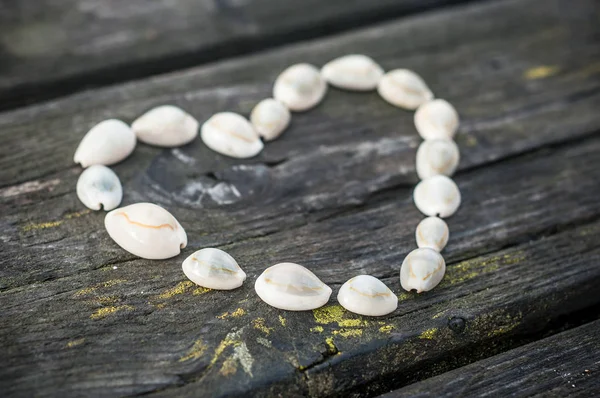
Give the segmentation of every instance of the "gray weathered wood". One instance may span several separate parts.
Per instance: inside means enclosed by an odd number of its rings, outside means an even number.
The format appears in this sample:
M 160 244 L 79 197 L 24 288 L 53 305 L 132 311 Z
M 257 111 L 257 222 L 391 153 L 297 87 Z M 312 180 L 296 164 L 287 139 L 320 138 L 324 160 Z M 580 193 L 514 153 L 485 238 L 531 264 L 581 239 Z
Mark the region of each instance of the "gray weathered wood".
M 381 398 L 406 397 L 471 397 L 480 396 L 503 397 L 529 397 L 533 396 L 546 397 L 556 397 L 575 396 L 588 397 L 600 391 L 600 342 L 597 337 L 600 330 L 600 321 L 595 321 L 589 324 L 561 333 L 455 370 L 386 394 Z
M 0 196 L 2 257 L 0 261 L 1 314 L 0 345 L 5 352 L 0 370 L 0 389 L 17 396 L 114 395 L 150 393 L 168 396 L 247 394 L 270 396 L 376 394 L 490 355 L 510 347 L 511 339 L 544 330 L 548 324 L 571 312 L 600 304 L 595 288 L 600 283 L 599 248 L 600 131 L 597 26 L 585 23 L 596 2 L 583 0 L 576 8 L 565 3 L 528 0 L 481 4 L 407 19 L 357 32 L 136 83 L 83 93 L 30 108 L 0 114 Z M 444 255 L 450 267 L 441 287 L 425 295 L 399 293 L 398 270 L 402 259 L 414 246 L 414 227 L 421 218 L 409 197 L 415 182 L 414 153 L 418 141 L 410 114 L 387 105 L 374 94 L 353 94 L 332 90 L 323 104 L 312 112 L 295 116 L 291 128 L 253 161 L 228 160 L 206 149 L 199 140 L 175 151 L 139 146 L 131 157 L 115 167 L 125 186 L 125 204 L 143 200 L 158 202 L 173 212 L 188 232 L 190 246 L 177 258 L 159 262 L 137 259 L 118 248 L 103 231 L 103 214 L 86 212 L 73 193 L 80 169 L 72 165 L 71 156 L 84 131 L 106 116 L 130 120 L 153 105 L 176 102 L 203 120 L 218 109 L 247 113 L 255 102 L 268 95 L 271 81 L 284 66 L 295 61 L 322 62 L 347 52 L 367 52 L 388 68 L 406 66 L 421 72 L 437 94 L 457 105 L 464 123 L 457 139 L 463 156 L 457 180 L 465 198 L 461 210 L 449 220 L 451 241 Z M 353 316 L 334 304 L 312 313 L 288 313 L 269 308 L 253 294 L 253 281 L 266 266 L 285 260 L 305 264 L 336 290 L 349 277 L 366 272 L 381 278 L 401 296 L 400 309 L 381 320 Z M 205 246 L 220 246 L 235 256 L 250 276 L 245 286 L 233 292 L 206 292 L 187 283 L 179 267 L 185 255 Z M 447 326 L 453 317 L 463 319 L 465 330 Z M 241 193 L 239 198 L 226 194 L 231 185 Z M 452 359 L 461 351 L 461 362 Z

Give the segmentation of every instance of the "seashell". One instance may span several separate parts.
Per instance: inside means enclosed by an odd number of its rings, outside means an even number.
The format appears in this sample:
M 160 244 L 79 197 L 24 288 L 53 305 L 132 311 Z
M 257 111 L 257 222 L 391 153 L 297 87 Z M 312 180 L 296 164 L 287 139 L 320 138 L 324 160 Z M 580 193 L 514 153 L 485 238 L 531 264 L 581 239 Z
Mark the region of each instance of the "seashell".
M 292 263 L 280 263 L 268 268 L 260 275 L 255 284 L 255 289 L 260 298 L 268 304 L 276 308 L 293 311 L 310 310 L 323 306 L 329 299 L 332 292 L 331 288 L 324 284 L 319 278 L 306 268 L 300 265 Z
M 437 217 L 427 217 L 419 223 L 416 229 L 416 240 L 419 248 L 430 248 L 440 252 L 444 249 L 449 239 L 449 229 L 445 221 Z
M 282 103 L 290 110 L 298 112 L 305 111 L 317 105 L 323 98 L 327 90 L 327 84 L 318 69 L 312 65 L 305 63 L 291 65 L 279 75 L 276 79 L 273 90 L 273 97 Z
M 415 127 L 422 138 L 426 140 L 437 139 L 452 139 L 457 131 L 459 124 L 459 117 L 457 112 L 451 104 L 442 99 L 436 99 L 425 103 L 420 106 L 415 113 L 414 118 Z
M 422 104 L 433 99 L 433 94 L 421 77 L 414 72 L 406 69 L 396 69 L 389 72 L 383 76 L 378 85 L 378 91 L 381 97 L 391 104 L 398 107 L 410 110 L 416 109 Z
M 135 135 L 129 126 L 120 120 L 114 119 L 110 119 L 101 122 L 88 131 L 80 143 L 74 155 L 74 162 L 81 164 L 82 167 L 87 167 L 94 164 L 109 165 L 117 163 L 121 161 L 131 154 L 135 147 L 136 143 L 136 139 Z
M 461 202 L 461 197 L 460 192 L 456 184 L 448 177 L 441 175 L 436 175 L 423 180 L 417 184 L 413 194 L 414 203 L 419 210 L 424 214 L 428 216 L 448 217 L 455 213 Z
M 427 140 L 421 143 L 417 151 L 416 158 L 416 170 L 420 179 L 428 178 L 437 175 L 442 175 L 451 176 L 458 166 L 460 155 L 458 147 L 455 142 L 449 139 L 436 139 L 432 140 Z
M 176 147 L 184 145 L 195 139 L 198 133 L 198 128 L 199 124 L 197 120 L 186 112 L 177 107 L 169 105 L 164 105 L 152 109 L 145 113 L 134 121 L 131 127 L 136 136 L 139 141 L 152 145 L 163 147 Z
M 120 246 L 127 251 L 137 256 L 148 259 L 165 259 L 178 255 L 181 249 L 185 248 L 187 244 L 187 236 L 184 230 L 177 220 L 165 209 L 157 205 L 149 203 L 138 203 L 113 210 L 105 216 L 105 227 L 111 238 Z
M 114 209 L 120 204 L 123 195 L 122 186 L 118 177 L 112 170 L 105 166 L 101 165 L 93 165 L 83 171 L 78 180 L 76 188 L 77 195 L 81 202 L 87 207 L 93 210 L 98 210 L 103 209 L 107 211 Z
M 391 313 L 397 308 L 398 298 L 385 284 L 375 277 L 368 275 L 359 275 L 349 280 L 343 284 L 339 291 L 337 298 L 339 302 L 343 307 L 352 312 L 363 315 L 372 316 L 382 316 Z
M 291 119 L 290 111 L 280 102 L 271 98 L 263 100 L 256 105 L 252 111 L 250 116 L 250 120 L 256 132 L 267 141 L 273 140 L 279 137 L 288 126 Z
M 408 291 L 415 289 L 419 293 L 431 290 L 440 283 L 445 273 L 445 262 L 442 256 L 436 251 L 430 248 L 418 248 L 409 253 L 402 264 L 400 272 L 400 280 L 402 288 Z
M 214 248 L 206 248 L 197 251 L 184 260 L 182 267 L 184 274 L 193 282 L 200 286 L 212 289 L 223 290 L 230 290 L 241 286 L 246 278 L 246 274 L 239 266 L 235 259 L 227 253 L 221 250 Z
M 264 147 L 263 143 L 249 121 L 240 115 L 232 112 L 222 112 L 214 115 L 202 125 L 201 132 L 201 136 L 204 143 L 211 149 L 224 155 L 236 158 L 249 158 L 255 156 L 262 151 Z
M 367 91 L 374 90 L 385 73 L 382 68 L 371 58 L 364 55 L 354 54 L 340 57 L 329 62 L 321 68 L 321 74 L 328 83 L 336 87 L 349 90 L 362 91 Z

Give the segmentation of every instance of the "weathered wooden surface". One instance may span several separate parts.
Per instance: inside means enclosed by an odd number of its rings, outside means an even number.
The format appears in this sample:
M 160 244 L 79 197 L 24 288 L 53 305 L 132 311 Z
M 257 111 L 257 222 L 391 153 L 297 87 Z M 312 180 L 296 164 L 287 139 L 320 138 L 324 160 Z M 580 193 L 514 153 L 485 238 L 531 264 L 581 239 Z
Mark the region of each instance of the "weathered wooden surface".
M 243 53 L 352 28 L 385 19 L 389 19 L 438 5 L 457 3 L 461 0 L 287 0 L 283 2 L 275 0 L 153 0 L 150 4 L 147 0 L 109 1 L 83 0 L 8 0 L 0 2 L 0 101 L 3 108 L 42 98 L 50 98 L 85 87 L 134 79 Z
M 312 42 L 135 83 L 89 92 L 0 115 L 1 245 L 0 274 L 3 362 L 0 369 L 0 389 L 16 396 L 113 395 L 218 396 L 243 393 L 262 396 L 378 394 L 509 349 L 516 339 L 538 333 L 575 311 L 598 307 L 600 215 L 600 135 L 600 68 L 596 3 L 529 0 L 485 3 L 413 17 L 350 34 Z M 177 103 L 203 120 L 217 110 L 247 111 L 269 92 L 274 77 L 288 64 L 302 60 L 318 64 L 348 52 L 366 52 L 388 69 L 402 65 L 419 71 L 438 95 L 457 105 L 463 121 L 458 140 L 463 161 L 456 179 L 465 199 L 459 213 L 450 219 L 451 241 L 444 254 L 449 268 L 441 287 L 425 295 L 402 293 L 397 274 L 403 257 L 415 246 L 413 232 L 421 217 L 409 197 L 415 182 L 414 155 L 418 141 L 411 115 L 387 105 L 374 94 L 353 94 L 332 90 L 320 108 L 295 116 L 291 128 L 254 160 L 228 160 L 206 149 L 200 140 L 174 151 L 140 145 L 131 157 L 114 168 L 125 185 L 125 204 L 143 200 L 165 205 L 188 231 L 189 246 L 180 257 L 159 262 L 137 259 L 118 248 L 103 231 L 103 214 L 85 211 L 73 192 L 80 169 L 72 164 L 72 152 L 86 130 L 104 117 L 118 117 L 129 121 L 154 104 Z M 266 266 L 285 260 L 305 264 L 335 289 L 351 276 L 366 272 L 381 278 L 401 296 L 399 310 L 384 319 L 369 319 L 346 313 L 333 301 L 322 310 L 294 314 L 267 307 L 253 292 L 253 281 Z M 186 282 L 179 265 L 188 253 L 205 246 L 220 246 L 235 256 L 250 276 L 244 287 L 232 292 L 204 291 Z
M 600 330 L 600 320 L 588 324 L 475 363 L 430 379 L 384 395 L 380 398 L 409 397 L 431 397 L 484 396 L 498 397 L 519 396 L 561 397 L 572 396 L 588 397 L 600 392 L 600 342 L 597 337 Z

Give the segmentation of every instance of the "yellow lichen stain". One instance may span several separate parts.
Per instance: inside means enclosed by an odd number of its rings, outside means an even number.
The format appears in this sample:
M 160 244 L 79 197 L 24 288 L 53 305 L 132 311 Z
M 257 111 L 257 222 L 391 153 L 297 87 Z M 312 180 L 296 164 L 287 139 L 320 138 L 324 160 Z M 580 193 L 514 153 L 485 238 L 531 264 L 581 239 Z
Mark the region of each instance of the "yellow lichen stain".
M 199 287 L 199 288 L 194 289 L 192 293 L 194 295 L 201 295 L 209 292 L 213 290 L 208 288 L 203 287 Z
M 392 325 L 386 325 L 379 328 L 379 332 L 384 333 L 385 333 L 389 334 L 394 328 L 394 326 Z
M 118 284 L 126 282 L 126 280 L 122 279 L 115 279 L 104 282 L 98 283 L 92 286 L 87 287 L 79 290 L 72 296 L 76 298 L 89 295 L 96 292 L 100 288 L 104 287 L 105 288 L 111 287 Z
M 419 336 L 420 339 L 425 339 L 430 340 L 434 339 L 436 334 L 437 334 L 438 330 L 437 328 L 430 328 L 421 333 Z
M 231 332 L 221 341 L 215 350 L 210 362 L 209 367 L 213 367 L 225 349 L 230 346 L 237 346 L 243 343 L 239 339 L 239 332 Z
M 334 330 L 332 333 L 335 335 L 339 335 L 343 337 L 357 337 L 362 336 L 364 330 L 360 329 L 340 329 L 338 330 Z
M 327 337 L 325 340 L 325 342 L 329 351 L 332 352 L 338 352 L 338 350 L 335 344 L 334 345 L 334 341 L 333 337 Z
M 261 331 L 266 334 L 269 335 L 273 328 L 267 327 L 265 324 L 265 319 L 263 318 L 257 318 L 252 321 L 252 323 L 254 328 Z
M 128 310 L 133 310 L 134 308 L 133 306 L 127 305 L 122 305 L 120 306 L 110 306 L 101 308 L 97 310 L 93 313 L 90 316 L 91 319 L 96 320 L 104 318 L 109 315 L 115 313 L 119 311 Z
M 91 286 L 93 287 L 89 287 L 78 290 L 74 295 L 74 297 L 79 297 L 87 295 L 95 292 L 96 288 L 95 286 Z
M 67 342 L 66 347 L 67 348 L 71 348 L 80 345 L 85 342 L 85 338 L 81 338 Z
M 217 318 L 222 319 L 224 319 L 228 317 L 238 317 L 242 316 L 246 314 L 246 312 L 245 310 L 241 308 L 237 308 L 236 310 L 230 313 L 228 312 L 226 312 L 218 316 L 217 317 Z
M 335 322 L 340 322 L 346 310 L 340 305 L 329 305 L 331 306 L 326 306 L 313 310 L 313 315 L 316 322 L 320 324 L 329 324 Z
M 28 232 L 28 231 L 44 229 L 56 227 L 61 225 L 64 222 L 59 220 L 59 221 L 48 222 L 36 224 L 30 224 L 23 227 L 23 231 Z
M 286 320 L 283 316 L 279 315 L 279 320 L 281 324 L 281 325 L 285 327 L 286 325 Z
M 190 281 L 183 281 L 185 282 L 181 282 L 174 287 L 170 289 L 167 290 L 161 294 L 156 297 L 159 299 L 169 299 L 175 296 L 175 295 L 179 295 L 185 293 L 190 287 L 194 286 L 194 283 Z
M 118 297 L 116 296 L 100 296 L 93 300 L 93 301 L 102 305 L 105 305 L 114 304 L 118 302 Z
M 368 326 L 369 322 L 365 320 L 357 319 L 343 319 L 339 321 L 338 322 L 338 326 L 343 327 L 361 327 Z
M 165 308 L 166 307 L 166 303 L 158 303 L 160 304 L 156 304 L 155 307 L 159 309 Z
M 228 357 L 223 363 L 220 370 L 219 371 L 220 374 L 224 376 L 228 376 L 237 372 L 237 365 L 236 361 L 234 357 Z
M 465 139 L 465 143 L 467 147 L 474 147 L 478 145 L 478 141 L 476 137 L 471 135 L 467 135 Z
M 514 316 L 509 314 L 502 310 L 498 310 L 491 313 L 485 315 L 480 318 L 483 328 L 487 325 L 493 326 L 493 329 L 488 333 L 488 337 L 495 337 L 509 332 L 516 328 L 519 325 L 522 318 L 521 312 Z
M 557 66 L 547 66 L 541 65 L 543 66 L 534 67 L 529 69 L 524 72 L 524 77 L 528 80 L 533 80 L 546 78 L 557 74 L 561 69 Z
M 398 301 L 402 301 L 407 300 L 413 298 L 413 296 L 407 292 L 403 292 L 397 295 L 398 299 Z
M 433 316 L 432 315 L 432 319 L 436 319 L 442 317 L 446 312 L 446 310 L 442 311 L 438 313 Z
M 104 287 L 111 287 L 118 284 L 124 283 L 127 281 L 123 279 L 113 279 L 115 280 L 110 280 L 102 283 L 101 286 Z
M 309 330 L 312 332 L 322 333 L 324 330 L 325 329 L 321 326 L 316 326 L 312 328 Z
M 526 257 L 521 251 L 517 251 L 509 254 L 495 256 L 482 260 L 478 258 L 470 260 L 466 260 L 447 269 L 446 276 L 443 283 L 453 285 L 451 284 L 461 283 L 487 273 L 493 272 L 499 269 L 500 266 L 505 265 L 513 265 L 522 262 Z
M 64 218 L 67 219 L 78 218 L 85 215 L 90 214 L 92 211 L 88 209 L 78 212 L 70 213 L 65 215 Z
M 182 362 L 195 359 L 200 358 L 203 354 L 206 351 L 207 347 L 201 339 L 197 339 L 184 357 L 183 355 L 179 360 L 179 362 Z

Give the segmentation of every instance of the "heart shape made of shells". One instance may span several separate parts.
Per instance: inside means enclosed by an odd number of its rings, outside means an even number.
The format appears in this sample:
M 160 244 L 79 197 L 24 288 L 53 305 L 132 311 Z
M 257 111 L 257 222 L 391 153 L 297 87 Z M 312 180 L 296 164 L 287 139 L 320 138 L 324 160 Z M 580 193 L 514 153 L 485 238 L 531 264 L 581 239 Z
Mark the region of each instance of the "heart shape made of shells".
M 308 63 L 296 64 L 283 71 L 275 81 L 272 98 L 264 99 L 255 106 L 248 119 L 233 112 L 216 113 L 200 127 L 201 139 L 211 149 L 223 155 L 238 158 L 250 158 L 261 152 L 265 142 L 278 138 L 289 125 L 292 112 L 306 111 L 318 105 L 324 97 L 329 84 L 342 89 L 357 91 L 377 90 L 381 97 L 393 106 L 416 111 L 414 117 L 415 128 L 424 140 L 416 152 L 416 171 L 421 180 L 415 188 L 413 196 L 416 207 L 427 216 L 416 227 L 417 248 L 407 255 L 400 269 L 400 282 L 403 289 L 420 293 L 431 290 L 440 283 L 445 273 L 445 262 L 440 253 L 448 243 L 449 229 L 443 219 L 455 213 L 461 202 L 460 190 L 450 177 L 459 163 L 459 150 L 453 139 L 459 124 L 458 114 L 452 105 L 442 99 L 437 99 L 420 76 L 408 69 L 396 69 L 386 73 L 373 59 L 364 55 L 348 55 L 329 62 L 320 70 Z M 112 210 L 105 216 L 105 227 L 111 238 L 126 251 L 145 259 L 165 259 L 178 255 L 187 244 L 187 235 L 177 220 L 165 208 L 149 203 L 138 203 L 119 208 L 123 193 L 119 177 L 106 166 L 120 162 L 133 152 L 137 141 L 160 147 L 178 147 L 191 142 L 198 134 L 199 122 L 192 116 L 175 106 L 165 105 L 150 110 L 129 125 L 119 120 L 111 119 L 100 122 L 85 135 L 75 152 L 74 161 L 85 168 L 77 183 L 77 195 L 83 204 L 93 210 Z M 292 263 L 280 263 L 267 268 L 255 281 L 255 290 L 260 298 L 273 307 L 293 311 L 316 309 L 328 302 L 333 290 L 305 267 Z M 204 288 L 228 290 L 240 287 L 247 276 L 233 257 L 220 249 L 204 247 L 183 260 L 182 269 L 187 278 Z M 383 316 L 397 309 L 398 298 L 382 281 L 370 275 L 358 275 L 343 284 L 337 296 L 339 303 L 351 312 L 369 316 Z

